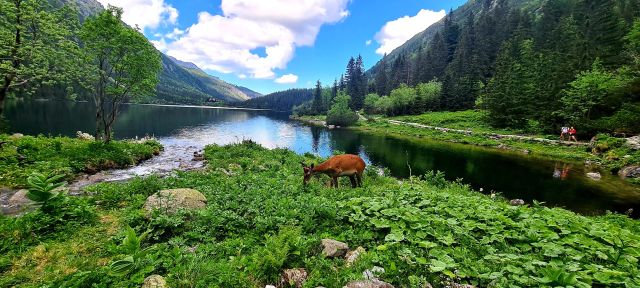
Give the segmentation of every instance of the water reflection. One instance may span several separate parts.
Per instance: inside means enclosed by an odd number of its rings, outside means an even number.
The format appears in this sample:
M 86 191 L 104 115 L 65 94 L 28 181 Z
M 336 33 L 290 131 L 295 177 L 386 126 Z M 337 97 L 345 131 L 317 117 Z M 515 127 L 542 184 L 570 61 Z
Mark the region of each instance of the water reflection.
M 472 146 L 417 140 L 407 140 L 343 130 L 328 130 L 316 127 L 309 127 L 289 120 L 286 114 L 255 111 L 129 105 L 123 108 L 115 127 L 117 138 L 131 138 L 148 134 L 155 135 L 169 150 L 187 146 L 198 150 L 210 143 L 222 144 L 236 143 L 244 139 L 251 139 L 268 148 L 284 147 L 299 153 L 312 153 L 325 157 L 337 150 L 348 153 L 359 154 L 369 163 L 387 167 L 394 176 L 420 175 L 433 170 L 443 171 L 449 180 L 462 179 L 474 188 L 485 192 L 498 191 L 508 198 L 520 198 L 530 203 L 534 200 L 545 202 L 549 205 L 565 207 L 586 214 L 601 213 L 606 210 L 623 212 L 630 208 L 640 211 L 640 189 L 620 180 L 617 176 L 603 173 L 601 181 L 595 181 L 585 177 L 587 170 L 582 164 L 551 161 Z M 6 117 L 10 124 L 12 132 L 74 136 L 76 131 L 93 131 L 93 106 L 88 103 L 56 102 L 12 102 L 6 108 Z

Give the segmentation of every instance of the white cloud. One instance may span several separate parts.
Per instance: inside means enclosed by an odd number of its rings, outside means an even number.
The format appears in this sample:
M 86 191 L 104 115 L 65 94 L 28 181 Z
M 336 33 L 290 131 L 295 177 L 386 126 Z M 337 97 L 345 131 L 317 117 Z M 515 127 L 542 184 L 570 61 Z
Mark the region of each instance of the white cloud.
M 164 38 L 159 39 L 161 40 L 150 40 L 150 41 L 159 51 L 164 52 L 167 50 L 167 44 Z
M 368 40 L 365 42 L 366 46 L 368 46 L 372 44 L 372 40 Z
M 412 37 L 446 16 L 445 10 L 438 11 L 426 10 L 422 9 L 414 16 L 405 16 L 392 21 L 387 22 L 375 36 L 376 41 L 381 45 L 376 51 L 377 54 L 382 55 L 389 53 L 404 43 Z
M 177 9 L 161 0 L 98 0 L 103 6 L 111 5 L 124 8 L 123 19 L 124 22 L 132 26 L 138 25 L 142 30 L 149 28 L 153 29 L 164 23 L 175 24 L 179 15 L 179 13 Z
M 293 74 L 286 74 L 274 80 L 274 82 L 281 84 L 292 84 L 297 82 L 298 78 L 298 76 Z
M 186 32 L 183 30 L 177 29 L 179 28 L 174 28 L 173 31 L 165 35 L 166 38 L 171 39 L 176 39 L 178 38 Z
M 294 55 L 296 47 L 305 46 L 312 46 L 322 25 L 338 22 L 348 16 L 347 5 L 350 0 L 308 0 L 304 1 L 294 0 L 222 0 L 221 5 L 222 15 L 213 15 L 207 12 L 201 12 L 198 16 L 198 22 L 189 27 L 180 38 L 168 44 L 167 54 L 182 60 L 192 62 L 205 69 L 226 73 L 244 74 L 254 78 L 271 79 L 275 77 L 274 69 L 284 69 Z M 265 56 L 251 52 L 258 48 L 264 48 Z

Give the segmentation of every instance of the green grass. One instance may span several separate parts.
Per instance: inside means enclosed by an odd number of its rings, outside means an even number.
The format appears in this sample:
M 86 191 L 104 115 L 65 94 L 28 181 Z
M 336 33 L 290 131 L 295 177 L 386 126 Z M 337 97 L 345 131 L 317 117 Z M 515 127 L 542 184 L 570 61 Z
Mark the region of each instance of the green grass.
M 313 179 L 307 189 L 303 189 L 300 161 L 321 162 L 311 154 L 302 156 L 285 149 L 268 150 L 250 142 L 227 146 L 208 146 L 205 151 L 209 167 L 204 171 L 185 172 L 166 178 L 150 177 L 122 183 L 99 184 L 90 189 L 96 194 L 86 199 L 97 209 L 98 221 L 81 224 L 70 231 L 56 233 L 27 245 L 5 245 L 0 261 L 0 287 L 138 287 L 143 276 L 158 274 L 165 276 L 171 287 L 262 287 L 266 284 L 275 284 L 284 268 L 304 268 L 310 273 L 305 287 L 341 287 L 351 280 L 362 278 L 362 272 L 375 265 L 386 269 L 380 278 L 399 287 L 422 287 L 427 282 L 441 288 L 451 282 L 472 284 L 482 287 L 540 287 L 575 286 L 635 287 L 639 285 L 640 223 L 621 215 L 585 217 L 563 209 L 551 209 L 536 205 L 516 207 L 510 206 L 504 200 L 487 197 L 462 184 L 447 182 L 438 173 L 403 181 L 379 175 L 372 166 L 365 173 L 364 188 L 350 189 L 345 178 L 341 189 L 326 188 L 326 178 Z M 147 196 L 163 188 L 193 188 L 202 192 L 209 201 L 206 209 L 173 216 L 156 215 L 147 221 L 141 208 Z M 142 247 L 152 247 L 146 261 L 153 263 L 152 271 L 125 277 L 112 276 L 107 264 L 125 257 L 120 247 L 127 225 L 139 232 L 150 231 Z M 323 237 L 347 242 L 352 248 L 363 246 L 367 252 L 352 266 L 347 266 L 342 259 L 327 259 L 321 256 L 317 247 Z M 34 219 L 29 214 L 19 220 L 0 219 L 1 235 L 22 235 L 22 229 Z M 7 225 L 8 221 L 25 221 L 24 225 Z
M 58 174 L 64 174 L 66 179 L 70 180 L 80 172 L 95 172 L 100 170 L 124 167 L 134 165 L 142 160 L 150 158 L 155 154 L 159 153 L 161 146 L 157 141 L 148 141 L 144 143 L 140 143 L 125 141 L 113 141 L 107 144 L 100 142 L 83 140 L 65 137 L 59 137 L 51 138 L 43 136 L 27 136 L 16 138 L 1 133 L 0 142 L 5 142 L 0 148 L 0 186 L 20 188 L 25 187 L 27 177 L 33 172 L 52 172 Z

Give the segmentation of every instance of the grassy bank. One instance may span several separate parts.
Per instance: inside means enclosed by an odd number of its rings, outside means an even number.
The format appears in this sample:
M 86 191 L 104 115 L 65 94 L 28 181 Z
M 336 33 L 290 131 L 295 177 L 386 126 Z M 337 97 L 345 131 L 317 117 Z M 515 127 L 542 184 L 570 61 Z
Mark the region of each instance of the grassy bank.
M 206 170 L 181 173 L 165 179 L 150 177 L 122 183 L 99 184 L 91 188 L 96 195 L 84 198 L 87 213 L 94 215 L 94 221 L 65 223 L 74 229 L 60 229 L 41 236 L 37 229 L 40 212 L 34 211 L 19 219 L 0 218 L 0 235 L 14 235 L 2 238 L 0 249 L 0 286 L 30 287 L 45 285 L 57 287 L 138 287 L 145 276 L 156 274 L 165 276 L 171 287 L 262 287 L 266 284 L 276 284 L 284 268 L 305 268 L 310 275 L 304 287 L 341 287 L 351 280 L 362 279 L 362 272 L 376 265 L 385 269 L 378 277 L 399 287 L 423 287 L 428 282 L 439 288 L 452 282 L 473 284 L 481 287 L 622 286 L 639 286 L 640 224 L 624 216 L 583 217 L 562 209 L 551 209 L 536 205 L 516 207 L 470 190 L 467 186 L 443 180 L 442 175 L 430 175 L 401 182 L 394 178 L 378 175 L 376 169 L 368 169 L 364 178 L 364 188 L 328 189 L 325 177 L 314 180 L 303 190 L 300 161 L 321 162 L 312 155 L 301 156 L 284 149 L 268 150 L 250 142 L 228 146 L 208 146 L 205 151 L 209 166 Z M 171 216 L 156 214 L 149 219 L 144 218 L 142 206 L 147 196 L 163 188 L 193 188 L 202 192 L 208 200 L 207 209 Z M 128 274 L 117 276 L 108 265 L 129 255 L 122 243 L 129 225 L 139 234 L 148 233 L 141 243 L 146 252 L 135 257 L 135 264 Z M 343 259 L 327 259 L 320 255 L 318 246 L 322 238 L 332 238 L 348 243 L 352 249 L 361 245 L 367 250 L 354 265 L 348 266 Z
M 161 146 L 157 141 L 149 141 L 142 143 L 130 141 L 113 141 L 107 144 L 100 142 L 64 137 L 57 137 L 53 138 L 42 136 L 32 137 L 34 136 L 13 137 L 8 135 L 0 135 L 0 143 L 4 143 L 0 147 L 0 186 L 21 188 L 25 187 L 27 177 L 34 172 L 51 172 L 57 174 L 63 174 L 68 181 L 81 172 L 92 173 L 101 170 L 131 166 L 145 159 L 151 158 L 155 154 L 159 153 Z

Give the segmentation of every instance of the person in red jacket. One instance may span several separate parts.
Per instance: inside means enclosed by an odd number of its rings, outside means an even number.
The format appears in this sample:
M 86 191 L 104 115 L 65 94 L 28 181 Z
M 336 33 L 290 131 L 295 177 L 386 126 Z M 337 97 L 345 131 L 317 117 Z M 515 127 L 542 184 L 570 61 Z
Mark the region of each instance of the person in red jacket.
M 573 141 L 578 142 L 576 136 L 577 131 L 576 130 L 574 127 L 570 127 L 569 132 L 570 137 L 570 141 L 573 140 Z

